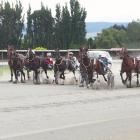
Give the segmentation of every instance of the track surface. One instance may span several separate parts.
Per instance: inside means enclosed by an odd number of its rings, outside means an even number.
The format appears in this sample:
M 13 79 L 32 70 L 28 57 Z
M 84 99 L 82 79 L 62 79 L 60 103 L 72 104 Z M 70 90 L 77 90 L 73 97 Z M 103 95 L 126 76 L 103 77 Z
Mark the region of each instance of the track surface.
M 41 85 L 33 85 L 32 81 L 28 81 L 24 84 L 20 83 L 14 84 L 7 82 L 10 74 L 0 76 L 0 140 L 67 140 L 133 140 L 140 140 L 140 87 L 135 87 L 136 80 L 133 76 L 133 88 L 126 88 L 122 83 L 119 75 L 120 67 L 121 63 L 118 61 L 114 61 L 112 69 L 114 73 L 115 77 L 115 88 L 112 90 L 107 88 L 106 84 L 101 77 L 100 83 L 95 83 L 95 88 L 91 88 L 87 89 L 86 87 L 80 88 L 76 83 L 72 84 L 74 78 L 69 78 L 65 81 L 65 85 L 61 85 L 49 84 L 42 83 Z M 96 88 L 98 84 L 98 91 Z

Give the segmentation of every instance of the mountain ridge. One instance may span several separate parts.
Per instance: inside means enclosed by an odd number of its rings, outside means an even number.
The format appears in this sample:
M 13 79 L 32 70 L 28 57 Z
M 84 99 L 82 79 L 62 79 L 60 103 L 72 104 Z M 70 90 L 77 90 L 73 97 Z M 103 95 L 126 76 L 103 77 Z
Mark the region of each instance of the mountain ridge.
M 86 22 L 86 29 L 87 33 L 95 32 L 99 32 L 104 29 L 108 28 L 116 24 L 118 25 L 122 25 L 127 26 L 128 24 L 128 22 Z
M 111 27 L 116 24 L 117 25 L 124 25 L 126 28 L 128 26 L 128 22 L 86 22 L 86 30 L 87 34 L 86 32 L 86 38 L 93 37 L 95 37 L 97 34 L 98 33 L 102 31 L 103 29 L 107 29 L 107 28 Z

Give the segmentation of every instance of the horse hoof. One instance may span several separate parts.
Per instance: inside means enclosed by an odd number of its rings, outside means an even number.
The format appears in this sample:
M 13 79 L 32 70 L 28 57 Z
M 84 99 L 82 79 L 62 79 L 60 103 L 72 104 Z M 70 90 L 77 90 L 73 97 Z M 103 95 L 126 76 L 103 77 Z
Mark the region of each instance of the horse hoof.
M 9 80 L 9 82 L 13 82 L 13 80 Z
M 79 85 L 79 87 L 84 87 L 84 85 Z
M 17 84 L 17 81 L 12 82 L 15 84 Z
M 31 77 L 28 77 L 28 80 L 31 80 Z
M 93 84 L 96 80 L 97 79 L 92 79 Z
M 64 85 L 64 83 L 60 84 L 63 85 Z

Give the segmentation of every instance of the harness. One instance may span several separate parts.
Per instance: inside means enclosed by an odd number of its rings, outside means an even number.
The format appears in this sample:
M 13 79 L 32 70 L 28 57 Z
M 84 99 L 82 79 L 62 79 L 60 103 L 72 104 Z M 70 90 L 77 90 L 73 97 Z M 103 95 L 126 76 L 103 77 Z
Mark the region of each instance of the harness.
M 89 61 L 89 64 L 87 65 L 86 66 L 83 62 L 83 57 L 81 62 L 83 63 L 81 63 L 84 67 L 87 72 L 89 70 L 87 69 L 91 66 L 91 62 L 92 60 L 87 57 Z
M 63 60 L 62 58 L 60 62 L 60 63 L 57 64 L 57 63 L 54 64 L 58 66 L 62 64 Z

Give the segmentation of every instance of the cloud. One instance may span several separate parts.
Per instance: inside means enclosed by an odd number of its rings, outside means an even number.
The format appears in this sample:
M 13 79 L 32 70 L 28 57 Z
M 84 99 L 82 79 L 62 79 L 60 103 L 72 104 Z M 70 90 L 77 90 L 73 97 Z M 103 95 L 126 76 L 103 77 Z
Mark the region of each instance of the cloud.
M 87 16 L 86 21 L 112 21 L 110 22 L 130 21 L 140 19 L 139 8 L 140 3 L 139 0 L 77 0 L 80 2 L 81 6 L 85 8 L 87 12 Z M 28 8 L 28 4 L 30 3 L 33 11 L 41 8 L 41 0 L 21 0 L 22 3 L 24 8 L 24 12 L 26 12 Z M 66 3 L 70 4 L 69 3 L 69 0 L 42 0 L 43 3 L 49 7 L 52 11 L 53 15 L 55 15 L 55 7 L 57 3 L 60 3 L 61 7 L 62 6 Z M 7 0 L 10 2 L 17 1 L 15 0 Z

